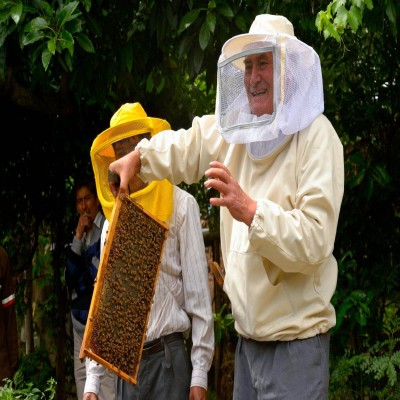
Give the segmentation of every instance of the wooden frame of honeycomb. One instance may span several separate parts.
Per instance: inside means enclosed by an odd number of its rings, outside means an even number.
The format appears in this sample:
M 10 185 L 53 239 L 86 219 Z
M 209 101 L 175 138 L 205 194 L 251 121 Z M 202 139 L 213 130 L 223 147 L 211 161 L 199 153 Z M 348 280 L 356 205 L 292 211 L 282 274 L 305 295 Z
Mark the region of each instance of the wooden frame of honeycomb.
M 135 384 L 142 352 L 149 316 L 168 227 L 147 212 L 133 200 L 124 194 L 116 197 L 105 244 L 101 257 L 82 345 L 80 351 L 80 358 L 87 356 L 94 360 L 130 383 Z

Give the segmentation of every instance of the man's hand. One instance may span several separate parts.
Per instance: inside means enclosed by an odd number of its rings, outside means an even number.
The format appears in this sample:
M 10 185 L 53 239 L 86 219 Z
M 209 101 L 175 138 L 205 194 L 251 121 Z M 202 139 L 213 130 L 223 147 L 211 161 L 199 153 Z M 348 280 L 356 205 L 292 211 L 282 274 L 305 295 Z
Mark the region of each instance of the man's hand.
M 139 173 L 141 165 L 140 156 L 139 150 L 134 150 L 117 160 L 111 163 L 108 168 L 109 172 L 109 187 L 114 197 L 118 196 L 118 192 L 122 194 L 128 194 L 128 184 L 132 179 L 135 175 Z
M 203 388 L 198 386 L 193 386 L 192 388 L 191 386 L 189 400 L 207 400 L 208 398 L 206 389 Z
M 215 161 L 210 163 L 211 168 L 206 171 L 205 176 L 209 179 L 203 184 L 207 189 L 214 188 L 220 192 L 220 197 L 210 198 L 210 204 L 214 206 L 222 206 L 227 207 L 233 218 L 250 226 L 255 214 L 257 206 L 257 202 L 251 198 L 245 193 L 237 182 L 232 176 L 229 170 L 220 162 Z
M 83 400 L 98 400 L 98 396 L 95 393 L 91 392 L 85 392 L 83 396 Z
M 90 216 L 90 215 L 85 212 L 81 215 L 80 215 L 76 229 L 76 237 L 80 240 L 85 232 L 87 232 L 91 229 L 93 221 L 92 220 Z

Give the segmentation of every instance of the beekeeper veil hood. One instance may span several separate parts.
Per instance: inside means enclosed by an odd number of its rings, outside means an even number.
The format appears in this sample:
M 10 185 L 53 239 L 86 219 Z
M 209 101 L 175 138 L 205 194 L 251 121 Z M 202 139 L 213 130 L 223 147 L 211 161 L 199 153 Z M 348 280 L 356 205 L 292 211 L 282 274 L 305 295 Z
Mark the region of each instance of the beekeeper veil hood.
M 101 203 L 106 218 L 110 220 L 115 200 L 108 183 L 108 168 L 111 163 L 116 160 L 114 148 L 115 143 L 140 134 L 149 134 L 153 136 L 161 131 L 170 129 L 170 125 L 166 120 L 157 118 L 148 117 L 141 104 L 136 102 L 123 104 L 110 120 L 110 127 L 98 135 L 93 142 L 90 153 L 95 178 L 98 197 Z M 173 210 L 173 187 L 171 183 L 166 180 L 150 182 L 144 189 L 130 194 L 130 197 L 139 203 L 148 212 L 163 222 L 167 222 Z
M 247 34 L 238 35 L 230 39 L 224 44 L 218 63 L 216 115 L 218 127 L 224 139 L 229 143 L 246 143 L 253 157 L 262 157 L 270 153 L 289 136 L 308 126 L 324 109 L 322 75 L 319 57 L 313 49 L 295 37 L 292 24 L 283 16 L 263 14 L 256 17 Z

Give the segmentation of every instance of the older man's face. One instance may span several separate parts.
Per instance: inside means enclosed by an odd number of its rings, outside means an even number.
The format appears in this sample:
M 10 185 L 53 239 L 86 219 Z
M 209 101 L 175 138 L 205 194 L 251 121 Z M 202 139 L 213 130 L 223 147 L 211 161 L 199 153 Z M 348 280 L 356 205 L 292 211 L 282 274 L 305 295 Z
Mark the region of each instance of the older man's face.
M 266 52 L 264 53 L 254 54 L 246 56 L 244 62 L 245 68 L 244 79 L 244 83 L 250 106 L 251 112 L 258 116 L 265 114 L 273 114 L 273 56 L 272 52 Z

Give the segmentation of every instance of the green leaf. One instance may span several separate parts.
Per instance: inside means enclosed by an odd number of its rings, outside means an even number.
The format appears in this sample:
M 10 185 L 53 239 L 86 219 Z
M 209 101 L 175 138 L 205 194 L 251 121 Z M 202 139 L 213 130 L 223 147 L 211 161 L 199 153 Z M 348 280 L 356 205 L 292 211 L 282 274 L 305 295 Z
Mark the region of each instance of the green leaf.
M 246 19 L 241 15 L 237 15 L 235 19 L 235 23 L 238 28 L 243 32 L 247 32 L 248 28 L 247 27 Z
M 331 22 L 329 23 L 324 30 L 324 37 L 327 38 L 332 37 L 338 42 L 340 42 L 340 36 L 338 32 Z
M 48 40 L 47 44 L 47 48 L 52 55 L 54 55 L 56 50 L 56 38 L 54 37 L 49 40 Z
M 212 13 L 208 12 L 206 18 L 206 23 L 208 27 L 210 32 L 213 33 L 215 32 L 216 20 L 216 15 Z
M 133 64 L 133 50 L 132 46 L 128 45 L 123 47 L 121 52 L 122 62 L 128 71 L 129 72 L 133 71 L 132 70 Z
M 17 29 L 17 27 L 15 24 L 11 24 L 8 29 L 1 29 L 0 27 L 0 47 L 1 49 L 6 39 L 13 31 Z M 6 49 L 4 47 L 4 53 L 6 53 Z
M 71 49 L 73 53 L 73 47 L 69 49 L 71 51 L 63 53 L 66 55 L 64 55 L 65 65 L 68 67 L 66 68 L 70 71 L 73 71 L 73 58 L 72 60 Z
M 348 14 L 348 21 L 349 25 L 353 32 L 356 32 L 359 26 L 359 21 L 356 14 L 354 13 L 350 10 L 350 11 Z
M 364 3 L 370 11 L 371 10 L 373 9 L 373 0 L 364 0 Z
M 24 30 L 26 32 L 33 32 L 40 31 L 46 29 L 50 29 L 49 22 L 45 19 L 41 17 L 37 17 L 32 20 L 27 24 L 25 25 Z
M 23 4 L 20 2 L 18 2 L 11 10 L 11 17 L 15 23 L 16 24 L 18 24 L 21 18 L 22 13 L 23 9 Z
M 82 25 L 83 27 L 82 20 L 80 19 L 75 19 L 71 21 L 70 21 L 64 26 L 72 35 L 82 32 Z
M 79 3 L 76 1 L 74 1 L 63 6 L 58 10 L 57 15 L 57 23 L 60 27 L 64 26 L 65 23 L 79 16 L 81 14 L 77 12 L 74 16 L 73 14 Z
M 196 74 L 198 74 L 201 68 L 201 66 L 203 62 L 204 56 L 204 52 L 197 47 L 196 48 L 194 54 L 194 66 Z
M 395 5 L 392 0 L 387 0 L 386 3 L 386 14 L 389 20 L 392 24 L 396 24 L 396 10 Z
M 332 14 L 336 14 L 337 13 L 339 8 L 341 7 L 345 7 L 346 3 L 346 0 L 334 0 L 330 3 L 332 10 Z M 329 17 L 332 18 L 332 17 L 333 16 Z
M 210 31 L 207 23 L 205 22 L 204 22 L 201 27 L 199 37 L 199 41 L 200 47 L 203 51 L 207 46 L 210 38 Z
M 188 53 L 193 43 L 193 37 L 188 35 L 186 36 L 184 36 L 180 44 L 179 49 L 179 56 L 182 57 L 183 55 Z
M 91 8 L 91 4 L 92 4 L 91 0 L 81 0 L 82 4 L 83 3 L 85 10 L 85 11 L 89 13 L 89 12 Z
M 149 93 L 151 93 L 153 89 L 154 85 L 153 75 L 153 71 L 152 73 L 151 71 L 147 79 L 146 80 L 146 91 Z
M 46 72 L 50 63 L 51 57 L 52 59 L 52 55 L 49 51 L 47 47 L 42 51 L 42 53 L 41 58 L 43 67 Z
M 391 177 L 384 166 L 376 165 L 372 172 L 372 176 L 375 181 L 381 186 L 384 187 L 390 185 L 391 181 Z
M 68 48 L 68 49 L 74 46 L 74 41 L 73 37 L 70 33 L 69 31 L 63 29 L 61 32 L 59 40 L 59 45 L 61 49 L 65 49 Z
M 347 24 L 348 11 L 347 10 L 344 6 L 340 6 L 337 11 L 336 16 L 334 20 L 334 24 L 336 28 L 339 32 L 344 32 L 342 31 L 346 28 Z
M 85 34 L 80 34 L 75 37 L 76 39 L 76 40 L 82 49 L 89 53 L 95 53 L 95 50 L 92 42 L 89 37 Z
M 40 32 L 31 32 L 24 36 L 23 35 L 22 44 L 24 46 L 26 46 L 33 43 L 38 41 L 39 40 L 46 38 L 46 36 L 44 33 Z
M 157 94 L 161 93 L 161 92 L 165 86 L 165 77 L 163 76 L 162 75 L 160 83 L 158 84 L 156 89 L 157 93 Z
M 179 35 L 185 30 L 192 25 L 193 22 L 196 21 L 201 10 L 199 9 L 195 9 L 186 14 L 185 14 L 180 23 L 177 34 Z
M 232 10 L 228 4 L 226 2 L 225 4 L 219 5 L 216 9 L 218 13 L 228 18 L 233 18 L 234 16 L 234 14 Z

